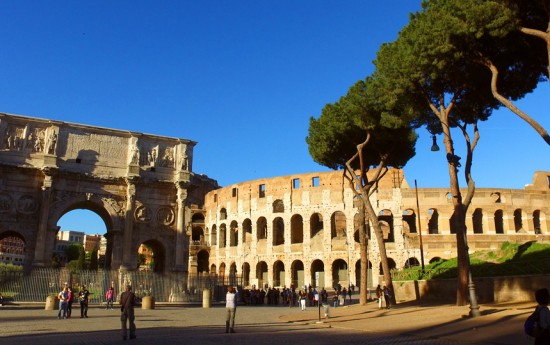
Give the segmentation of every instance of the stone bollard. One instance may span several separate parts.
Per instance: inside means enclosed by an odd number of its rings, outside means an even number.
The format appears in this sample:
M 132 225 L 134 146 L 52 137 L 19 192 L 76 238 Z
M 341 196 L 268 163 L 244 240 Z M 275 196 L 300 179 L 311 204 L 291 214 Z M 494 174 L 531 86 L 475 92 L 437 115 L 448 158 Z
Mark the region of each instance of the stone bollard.
M 211 293 L 210 289 L 204 289 L 203 292 L 203 308 L 210 308 L 211 306 Z
M 53 296 L 47 296 L 45 304 L 45 310 L 56 310 L 59 308 L 57 296 Z
M 155 309 L 155 298 L 152 296 L 143 296 L 142 299 L 142 309 Z

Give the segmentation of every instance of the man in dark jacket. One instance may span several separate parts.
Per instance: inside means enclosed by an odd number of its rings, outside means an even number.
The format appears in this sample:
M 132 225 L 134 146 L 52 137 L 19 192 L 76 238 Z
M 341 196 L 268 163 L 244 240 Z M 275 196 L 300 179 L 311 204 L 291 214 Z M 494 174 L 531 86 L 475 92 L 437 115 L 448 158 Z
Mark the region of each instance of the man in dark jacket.
M 136 339 L 135 331 L 136 329 L 134 321 L 135 321 L 134 309 L 135 303 L 135 294 L 131 290 L 131 286 L 127 285 L 124 292 L 122 293 L 120 302 L 121 306 L 121 316 L 122 336 L 123 340 L 127 340 L 127 322 L 129 322 L 130 335 L 129 336 L 130 339 Z

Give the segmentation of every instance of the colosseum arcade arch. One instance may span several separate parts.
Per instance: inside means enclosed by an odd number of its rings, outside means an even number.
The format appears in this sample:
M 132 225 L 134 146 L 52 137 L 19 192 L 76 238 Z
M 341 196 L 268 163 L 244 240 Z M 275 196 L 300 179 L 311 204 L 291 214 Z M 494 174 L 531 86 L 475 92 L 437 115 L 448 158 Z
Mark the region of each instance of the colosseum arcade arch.
M 266 262 L 264 261 L 260 261 L 256 266 L 256 278 L 258 283 L 258 287 L 261 288 L 267 288 L 268 284 L 269 284 L 268 273 L 268 266 Z
M 319 289 L 325 287 L 325 274 L 324 265 L 323 261 L 317 259 L 312 262 L 310 271 L 311 273 L 311 283 L 312 287 Z
M 332 264 L 332 287 L 335 287 L 339 285 L 344 286 L 348 286 L 350 281 L 349 280 L 349 267 L 345 260 L 341 259 L 336 259 Z
M 303 287 L 305 282 L 304 277 L 305 279 L 304 272 L 304 265 L 302 261 L 300 260 L 296 260 L 292 262 L 291 267 L 291 274 L 292 278 L 291 283 L 292 284 L 294 288 L 299 288 Z
M 209 273 L 209 254 L 207 250 L 200 250 L 197 254 L 197 271 L 199 274 L 204 273 Z M 214 267 L 214 271 L 215 273 L 215 269 Z
M 117 269 L 132 270 L 136 269 L 137 251 L 141 239 L 152 239 L 152 245 L 162 257 L 157 268 L 182 273 L 188 271 L 189 239 L 192 230 L 186 231 L 191 219 L 190 205 L 203 203 L 205 193 L 218 187 L 215 181 L 192 173 L 193 141 L 56 121 L 0 113 L 0 172 L 2 187 L 0 194 L 0 232 L 10 231 L 21 235 L 25 239 L 30 267 L 49 267 L 58 221 L 64 213 L 79 208 L 88 209 L 98 214 L 105 221 L 111 254 L 110 267 Z
M 279 260 L 277 260 L 273 265 L 273 286 L 277 287 L 278 286 L 284 286 L 285 284 L 285 277 L 286 279 L 285 272 L 285 267 L 283 262 Z

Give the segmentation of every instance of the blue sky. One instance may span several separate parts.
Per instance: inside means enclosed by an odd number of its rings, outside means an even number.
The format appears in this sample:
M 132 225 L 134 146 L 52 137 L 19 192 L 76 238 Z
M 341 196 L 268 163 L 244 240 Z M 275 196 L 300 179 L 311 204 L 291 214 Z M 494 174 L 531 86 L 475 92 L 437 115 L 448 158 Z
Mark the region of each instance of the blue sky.
M 221 186 L 259 178 L 327 170 L 311 160 L 305 140 L 311 116 L 318 117 L 324 105 L 338 100 L 354 82 L 372 73 L 372 62 L 380 44 L 394 40 L 400 30 L 408 21 L 408 13 L 420 9 L 420 1 L 406 0 L 364 1 L 221 1 L 44 1 L 4 0 L 0 3 L 0 39 L 2 43 L 0 58 L 0 112 L 17 114 L 195 140 L 194 171 L 216 179 Z M 505 109 L 497 111 L 487 122 L 480 124 L 481 140 L 474 156 L 473 175 L 479 187 L 498 187 L 521 188 L 532 181 L 533 171 L 550 169 L 549 148 L 539 136 L 514 114 Z M 420 129 L 416 155 L 405 167 L 405 175 L 412 186 L 417 179 L 419 187 L 448 187 L 449 181 L 444 152 L 430 152 L 431 139 L 426 130 Z M 547 101 L 550 87 L 545 83 L 518 104 L 549 130 L 550 120 Z M 464 157 L 462 146 L 457 141 L 457 154 Z

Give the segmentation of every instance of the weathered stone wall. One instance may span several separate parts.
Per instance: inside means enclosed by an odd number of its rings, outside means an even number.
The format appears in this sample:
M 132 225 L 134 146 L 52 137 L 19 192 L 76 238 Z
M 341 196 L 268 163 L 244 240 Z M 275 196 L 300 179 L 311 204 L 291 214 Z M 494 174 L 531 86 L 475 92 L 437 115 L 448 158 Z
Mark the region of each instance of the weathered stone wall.
M 532 302 L 534 302 L 534 292 L 540 288 L 547 288 L 550 284 L 550 275 L 540 275 L 536 276 L 524 276 L 494 277 L 478 278 L 474 279 L 479 304 L 480 303 Z M 452 303 L 456 303 L 456 291 L 457 283 L 456 279 L 445 279 L 447 280 L 395 281 L 393 283 L 397 303 L 413 301 L 425 302 Z

